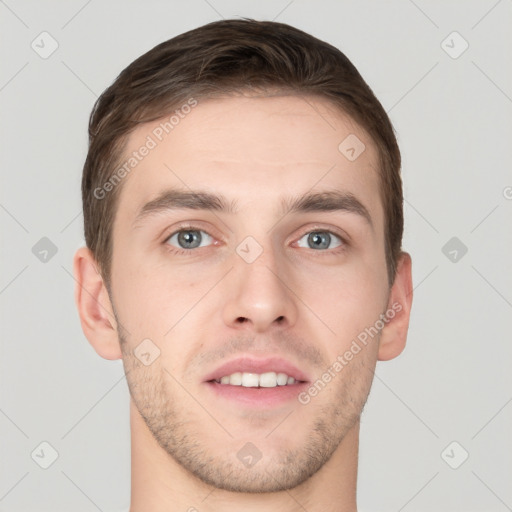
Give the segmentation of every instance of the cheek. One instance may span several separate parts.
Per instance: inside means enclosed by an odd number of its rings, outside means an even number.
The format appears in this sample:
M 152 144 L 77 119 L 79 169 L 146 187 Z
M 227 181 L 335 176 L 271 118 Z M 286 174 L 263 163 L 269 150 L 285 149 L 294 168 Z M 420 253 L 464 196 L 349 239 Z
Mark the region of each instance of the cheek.
M 158 285 L 158 274 L 140 262 L 136 262 L 130 257 L 114 259 L 112 279 L 116 309 L 123 323 L 131 334 L 130 338 L 149 337 L 163 334 L 161 325 L 155 319 L 166 315 L 165 309 L 170 298 L 163 295 L 164 287 Z
M 152 262 L 143 257 L 137 259 L 133 256 L 115 262 L 116 272 L 113 276 L 113 285 L 115 292 L 116 309 L 123 324 L 130 333 L 129 339 L 136 345 L 138 339 L 152 339 L 163 351 L 169 349 L 174 353 L 179 347 L 170 347 L 170 340 L 201 310 L 197 306 L 204 303 L 201 299 L 217 280 L 213 266 L 207 267 L 180 265 L 172 265 L 163 258 Z
M 347 345 L 365 329 L 374 325 L 384 310 L 387 298 L 386 276 L 381 276 L 382 272 L 373 271 L 363 265 L 354 264 L 350 266 L 325 269 L 318 268 L 314 271 L 302 273 L 300 292 L 296 294 L 307 306 L 310 311 L 320 319 L 326 327 L 325 332 L 331 334 L 337 348 L 339 349 Z

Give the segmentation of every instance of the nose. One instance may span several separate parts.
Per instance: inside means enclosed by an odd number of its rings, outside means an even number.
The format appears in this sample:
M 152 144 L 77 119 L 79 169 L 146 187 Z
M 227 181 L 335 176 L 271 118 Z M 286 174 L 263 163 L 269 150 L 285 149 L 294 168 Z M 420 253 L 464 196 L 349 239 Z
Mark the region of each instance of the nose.
M 288 328 L 295 324 L 297 316 L 297 298 L 293 292 L 294 288 L 290 270 L 286 270 L 284 261 L 277 262 L 275 257 L 270 250 L 266 250 L 254 261 L 250 263 L 237 256 L 235 260 L 235 267 L 229 275 L 228 281 L 225 286 L 226 299 L 223 312 L 224 322 L 230 327 L 241 330 L 248 330 L 259 333 L 278 328 L 281 329 Z

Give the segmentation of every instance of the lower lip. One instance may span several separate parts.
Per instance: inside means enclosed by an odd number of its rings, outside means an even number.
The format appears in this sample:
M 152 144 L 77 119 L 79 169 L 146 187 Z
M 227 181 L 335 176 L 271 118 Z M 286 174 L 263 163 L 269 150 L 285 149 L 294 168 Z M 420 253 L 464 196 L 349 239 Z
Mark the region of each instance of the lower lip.
M 307 388 L 308 382 L 297 382 L 291 385 L 279 386 L 269 388 L 261 387 L 251 387 L 235 386 L 227 384 L 221 384 L 214 381 L 210 381 L 205 383 L 219 397 L 253 407 L 266 407 L 266 408 L 283 404 L 294 399 L 298 401 L 298 395 Z

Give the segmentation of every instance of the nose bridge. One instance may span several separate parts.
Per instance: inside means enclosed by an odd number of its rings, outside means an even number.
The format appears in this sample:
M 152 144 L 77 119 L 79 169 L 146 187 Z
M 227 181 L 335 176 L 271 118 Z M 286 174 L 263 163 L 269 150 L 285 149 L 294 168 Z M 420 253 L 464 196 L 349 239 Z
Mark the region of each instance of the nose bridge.
M 282 269 L 282 256 L 279 252 L 279 248 L 273 247 L 270 240 L 263 245 L 256 241 L 255 237 L 247 237 L 237 248 L 237 254 L 242 261 L 237 261 L 235 266 L 239 268 L 239 272 L 244 276 L 244 281 L 248 284 L 254 285 L 260 283 L 263 285 L 261 291 L 269 290 L 269 288 L 280 288 L 282 283 L 279 269 Z
M 267 329 L 274 323 L 281 325 L 295 323 L 296 307 L 287 277 L 284 273 L 284 259 L 278 247 L 273 247 L 271 237 L 261 235 L 258 240 L 252 236 L 248 236 L 237 246 L 230 286 L 234 288 L 228 295 L 228 300 L 225 306 L 224 317 L 225 323 L 235 326 L 250 324 L 253 329 L 260 331 Z

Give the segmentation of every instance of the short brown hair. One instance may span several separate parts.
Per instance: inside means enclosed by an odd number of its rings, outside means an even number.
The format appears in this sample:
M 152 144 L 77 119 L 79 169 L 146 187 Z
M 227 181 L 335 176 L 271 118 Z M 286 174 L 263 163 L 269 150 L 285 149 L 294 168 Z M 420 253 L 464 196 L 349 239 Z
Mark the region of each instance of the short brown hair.
M 106 286 L 110 289 L 111 268 L 113 244 L 112 231 L 121 184 L 99 200 L 96 191 L 111 179 L 120 161 L 128 136 L 138 125 L 160 119 L 192 97 L 196 99 L 224 96 L 247 90 L 260 91 L 276 89 L 293 94 L 313 95 L 329 100 L 369 133 L 378 150 L 381 193 L 385 217 L 385 249 L 389 284 L 393 282 L 400 253 L 403 228 L 403 199 L 400 173 L 401 157 L 392 125 L 384 109 L 355 67 L 341 51 L 329 44 L 287 24 L 243 18 L 217 21 L 184 33 L 158 45 L 127 66 L 96 101 L 89 122 L 89 147 L 82 178 L 82 193 L 85 241 L 98 263 Z

